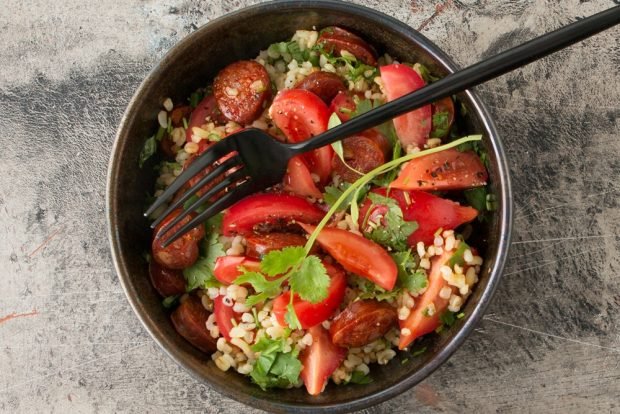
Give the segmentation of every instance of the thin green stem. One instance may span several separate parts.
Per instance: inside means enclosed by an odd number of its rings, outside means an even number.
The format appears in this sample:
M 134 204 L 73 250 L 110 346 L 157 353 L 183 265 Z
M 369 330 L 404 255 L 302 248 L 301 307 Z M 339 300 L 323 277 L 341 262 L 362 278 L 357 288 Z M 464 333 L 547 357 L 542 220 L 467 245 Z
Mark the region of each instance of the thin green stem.
M 326 225 L 334 214 L 353 192 L 355 192 L 378 176 L 397 167 L 403 163 L 411 160 L 417 158 L 439 152 L 456 147 L 467 142 L 480 141 L 483 137 L 480 135 L 473 135 L 461 138 L 441 146 L 410 154 L 397 158 L 374 169 L 361 177 L 348 187 L 334 203 L 312 233 L 309 238 L 305 246 L 306 255 L 308 255 L 320 232 Z

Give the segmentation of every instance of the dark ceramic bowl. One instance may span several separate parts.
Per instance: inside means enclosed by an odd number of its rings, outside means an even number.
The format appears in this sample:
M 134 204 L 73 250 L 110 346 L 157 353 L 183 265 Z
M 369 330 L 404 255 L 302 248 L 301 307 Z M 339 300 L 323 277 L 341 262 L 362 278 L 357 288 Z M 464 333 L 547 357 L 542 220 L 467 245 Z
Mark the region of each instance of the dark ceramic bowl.
M 435 74 L 446 75 L 457 68 L 450 58 L 425 37 L 403 23 L 368 8 L 335 1 L 283 1 L 252 6 L 214 20 L 185 38 L 170 51 L 142 83 L 129 104 L 118 130 L 109 166 L 107 185 L 107 206 L 108 228 L 114 263 L 130 303 L 147 330 L 164 351 L 196 377 L 220 393 L 254 407 L 280 412 L 308 412 L 327 408 L 334 412 L 345 412 L 374 405 L 404 392 L 428 376 L 460 346 L 483 314 L 499 281 L 509 245 L 511 222 L 511 191 L 504 153 L 494 125 L 487 111 L 476 95 L 470 91 L 457 96 L 467 109 L 460 129 L 468 133 L 483 133 L 490 160 L 490 184 L 499 204 L 492 221 L 478 231 L 482 236 L 477 245 L 482 246 L 485 259 L 479 283 L 463 309 L 466 316 L 451 328 L 440 335 L 429 335 L 416 348 L 427 346 L 427 352 L 413 358 L 404 352 L 385 366 L 372 366 L 373 382 L 367 385 L 335 386 L 331 383 L 320 396 L 312 397 L 303 389 L 264 391 L 239 374 L 220 371 L 208 357 L 196 349 L 177 334 L 170 322 L 168 312 L 150 283 L 143 254 L 149 247 L 151 233 L 143 216 L 146 192 L 153 187 L 156 176 L 151 165 L 138 169 L 137 159 L 145 138 L 153 134 L 157 124 L 156 117 L 165 96 L 181 102 L 196 88 L 205 85 L 222 68 L 235 60 L 252 58 L 271 43 L 290 38 L 296 29 L 339 25 L 356 31 L 382 52 L 387 52 L 400 60 L 425 63 Z

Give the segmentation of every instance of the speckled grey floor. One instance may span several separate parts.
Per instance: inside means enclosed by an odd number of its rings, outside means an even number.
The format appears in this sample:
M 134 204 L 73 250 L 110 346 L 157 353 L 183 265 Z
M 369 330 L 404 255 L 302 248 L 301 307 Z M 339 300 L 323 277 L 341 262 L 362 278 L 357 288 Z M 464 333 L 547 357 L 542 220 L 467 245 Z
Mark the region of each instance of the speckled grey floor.
M 105 174 L 115 129 L 128 100 L 143 77 L 171 45 L 208 20 L 254 2 L 245 0 L 225 1 L 170 0 L 161 1 L 3 0 L 0 9 L 0 177 L 0 412 L 247 412 L 249 408 L 224 398 L 189 377 L 154 345 L 128 306 L 110 261 L 103 211 Z M 479 88 L 479 92 L 496 119 L 508 155 L 515 191 L 516 216 L 513 246 L 502 283 L 483 322 L 451 360 L 415 389 L 367 412 L 384 413 L 433 412 L 620 412 L 620 183 L 620 45 L 618 28 Z M 615 5 L 613 0 L 513 1 L 504 0 L 404 1 L 359 1 L 392 15 L 417 28 L 465 65 L 577 18 Z M 447 5 L 436 14 L 436 5 Z

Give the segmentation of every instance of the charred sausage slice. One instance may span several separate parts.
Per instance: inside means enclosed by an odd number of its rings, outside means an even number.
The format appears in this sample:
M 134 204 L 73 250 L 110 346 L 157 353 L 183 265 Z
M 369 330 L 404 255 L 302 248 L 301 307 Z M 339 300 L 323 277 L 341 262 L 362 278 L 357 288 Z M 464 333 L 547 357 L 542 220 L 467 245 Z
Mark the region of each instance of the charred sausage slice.
M 380 302 L 375 300 L 359 300 L 352 303 L 333 320 L 330 327 L 330 335 L 333 343 L 339 346 L 346 347 L 359 347 L 364 346 L 381 337 L 386 334 L 389 329 L 397 324 L 398 320 L 396 310 L 390 305 L 384 302 Z
M 332 163 L 333 170 L 331 174 L 340 176 L 344 181 L 353 182 L 362 176 L 348 167 L 349 166 L 362 173 L 366 173 L 385 163 L 386 159 L 385 145 L 380 140 L 378 133 L 377 136 L 364 135 L 360 135 L 347 138 L 343 141 L 343 155 L 348 166 L 343 163 L 341 159 L 335 156 Z
M 178 306 L 171 315 L 171 319 L 174 326 L 178 333 L 195 347 L 204 352 L 211 353 L 217 350 L 216 339 L 214 339 L 206 328 L 206 322 L 210 314 L 202 305 L 201 301 L 197 296 L 191 295 Z
M 263 234 L 254 234 L 246 237 L 246 255 L 249 257 L 259 259 L 266 254 L 274 250 L 280 250 L 286 247 L 295 246 L 304 246 L 307 241 L 305 237 L 299 234 L 279 232 Z M 313 247 L 310 253 L 313 254 L 317 252 L 318 248 L 314 246 Z
M 358 59 L 367 65 L 376 66 L 377 62 L 376 52 L 368 43 L 358 36 L 344 29 L 333 26 L 322 30 L 317 42 L 318 44 L 323 46 L 328 52 L 340 54 L 345 50 L 352 54 Z
M 149 272 L 151 281 L 154 287 L 162 297 L 178 295 L 185 293 L 185 279 L 181 270 L 173 269 L 169 269 L 158 264 L 155 260 L 151 260 L 149 266 Z
M 213 87 L 215 99 L 220 110 L 226 118 L 243 125 L 253 122 L 262 112 L 267 101 L 271 95 L 271 85 L 269 75 L 263 66 L 256 62 L 247 60 L 234 62 L 219 72 L 214 81 Z
M 309 91 L 320 97 L 325 103 L 329 105 L 334 97 L 341 91 L 345 91 L 346 87 L 342 79 L 337 75 L 333 73 L 321 71 L 317 71 L 312 73 L 297 83 L 294 88 L 297 89 L 304 89 Z
M 163 227 L 181 213 L 182 209 L 177 209 L 168 215 L 155 229 L 152 244 L 152 255 L 154 260 L 160 265 L 169 269 L 183 269 L 189 267 L 197 260 L 199 253 L 198 243 L 205 235 L 204 225 L 199 225 L 188 232 L 165 248 L 163 246 L 164 235 L 161 231 Z M 183 219 L 166 234 L 171 235 L 182 226 L 190 221 L 196 215 L 190 214 Z

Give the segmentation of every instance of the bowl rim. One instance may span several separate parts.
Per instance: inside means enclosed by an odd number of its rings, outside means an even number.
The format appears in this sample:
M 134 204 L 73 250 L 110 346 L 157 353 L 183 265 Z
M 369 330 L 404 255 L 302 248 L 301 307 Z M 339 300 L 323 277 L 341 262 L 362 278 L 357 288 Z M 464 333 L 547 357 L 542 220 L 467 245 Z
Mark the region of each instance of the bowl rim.
M 405 37 L 415 39 L 417 45 L 452 73 L 460 68 L 436 45 L 415 29 L 397 19 L 365 6 L 333 0 L 316 0 L 312 2 L 301 0 L 277 0 L 253 5 L 228 13 L 208 22 L 176 43 L 149 72 L 131 98 L 119 124 L 111 151 L 106 180 L 105 212 L 112 259 L 119 280 L 131 307 L 148 333 L 166 354 L 198 380 L 224 396 L 248 404 L 226 388 L 205 378 L 180 354 L 171 345 L 149 317 L 139 300 L 131 294 L 128 273 L 124 267 L 119 241 L 115 232 L 118 223 L 112 205 L 117 196 L 117 189 L 114 185 L 114 177 L 120 167 L 116 154 L 122 146 L 120 139 L 129 125 L 136 107 L 159 72 L 183 50 L 183 45 L 215 25 L 224 25 L 249 13 L 264 13 L 284 7 L 294 9 L 312 8 L 360 15 L 375 21 L 382 26 L 388 26 Z M 496 259 L 490 271 L 488 282 L 472 312 L 456 332 L 429 362 L 399 383 L 359 398 L 345 402 L 309 404 L 301 403 L 285 403 L 273 400 L 264 400 L 250 397 L 256 408 L 281 411 L 312 412 L 321 409 L 329 409 L 335 412 L 347 412 L 365 408 L 381 403 L 409 389 L 427 377 L 448 359 L 462 344 L 472 331 L 485 312 L 500 281 L 510 245 L 513 207 L 512 191 L 506 157 L 499 135 L 489 112 L 474 90 L 470 89 L 463 92 L 469 99 L 483 126 L 489 133 L 489 142 L 497 157 L 500 204 L 499 217 L 500 236 L 498 242 Z

